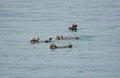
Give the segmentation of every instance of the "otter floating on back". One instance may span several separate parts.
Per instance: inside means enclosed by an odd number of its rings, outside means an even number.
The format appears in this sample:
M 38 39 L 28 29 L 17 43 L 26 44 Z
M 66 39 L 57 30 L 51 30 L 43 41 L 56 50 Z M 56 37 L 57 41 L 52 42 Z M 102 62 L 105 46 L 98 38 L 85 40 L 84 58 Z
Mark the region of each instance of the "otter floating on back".
M 71 44 L 64 46 L 58 46 L 52 43 L 51 45 L 50 43 L 50 49 L 54 49 L 61 48 L 72 48 L 73 45 Z
M 77 37 L 66 37 L 60 36 L 56 36 L 56 40 L 69 40 L 76 39 L 80 39 Z
M 40 40 L 40 38 L 32 37 L 31 36 L 31 41 L 30 39 L 31 43 L 44 43 L 53 42 L 51 41 L 52 39 L 53 38 L 49 38 L 49 40 Z

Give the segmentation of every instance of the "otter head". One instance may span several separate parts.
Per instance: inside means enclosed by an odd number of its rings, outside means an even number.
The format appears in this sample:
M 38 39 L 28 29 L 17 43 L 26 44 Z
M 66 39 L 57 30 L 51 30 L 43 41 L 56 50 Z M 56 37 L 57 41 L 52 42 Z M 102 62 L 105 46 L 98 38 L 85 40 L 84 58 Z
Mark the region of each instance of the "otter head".
M 57 48 L 57 47 L 53 42 L 51 45 L 50 43 L 50 48 L 53 49 Z
M 37 40 L 37 38 L 33 36 L 31 38 L 32 42 L 33 41 Z
M 74 22 L 71 26 L 75 26 Z
M 60 36 L 56 36 L 56 40 L 60 40 Z
M 31 43 L 34 43 L 39 42 L 39 38 L 33 37 L 31 37 Z

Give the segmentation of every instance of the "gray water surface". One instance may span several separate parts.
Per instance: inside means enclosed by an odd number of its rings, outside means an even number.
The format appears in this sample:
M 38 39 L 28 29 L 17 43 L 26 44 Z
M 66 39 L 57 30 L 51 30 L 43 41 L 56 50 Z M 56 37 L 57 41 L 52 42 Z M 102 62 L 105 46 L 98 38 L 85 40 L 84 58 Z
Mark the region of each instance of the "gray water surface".
M 0 0 L 0 78 L 120 78 L 120 0 Z M 73 44 L 73 48 L 60 49 L 52 50 L 49 47 L 50 43 L 30 44 L 30 37 L 33 36 L 39 37 L 41 40 L 45 40 L 51 37 L 54 39 L 56 35 L 71 36 L 71 37 L 76 36 L 80 37 L 80 40 L 65 40 L 53 42 L 57 45 L 64 45 Z M 72 23 L 76 23 L 78 26 L 78 31 L 76 32 L 69 31 L 68 28 Z

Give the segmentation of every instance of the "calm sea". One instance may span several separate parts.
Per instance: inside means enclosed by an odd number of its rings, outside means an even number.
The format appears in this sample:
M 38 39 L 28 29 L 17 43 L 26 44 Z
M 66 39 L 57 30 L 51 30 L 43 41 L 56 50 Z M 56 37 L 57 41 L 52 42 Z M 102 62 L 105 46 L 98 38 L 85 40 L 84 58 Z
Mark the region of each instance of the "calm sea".
M 120 78 L 120 0 L 0 0 L 0 78 Z M 33 36 L 39 37 L 41 40 L 45 40 L 51 37 L 55 40 L 55 36 L 60 35 L 67 37 L 73 37 L 78 36 L 81 40 L 69 40 L 55 41 L 54 43 L 57 45 L 64 45 L 73 44 L 73 48 L 60 49 L 52 50 L 49 47 L 50 43 L 46 43 L 32 44 L 30 42 L 30 37 Z M 72 23 L 78 24 L 78 31 L 76 32 L 69 31 L 68 28 Z

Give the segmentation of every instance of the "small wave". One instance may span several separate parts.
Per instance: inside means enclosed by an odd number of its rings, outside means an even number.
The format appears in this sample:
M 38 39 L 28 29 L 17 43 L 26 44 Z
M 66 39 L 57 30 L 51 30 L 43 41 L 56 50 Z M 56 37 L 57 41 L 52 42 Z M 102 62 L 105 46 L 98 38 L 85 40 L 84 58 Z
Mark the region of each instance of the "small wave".
M 94 38 L 94 36 L 90 35 L 82 35 L 78 37 L 82 40 L 88 41 Z

